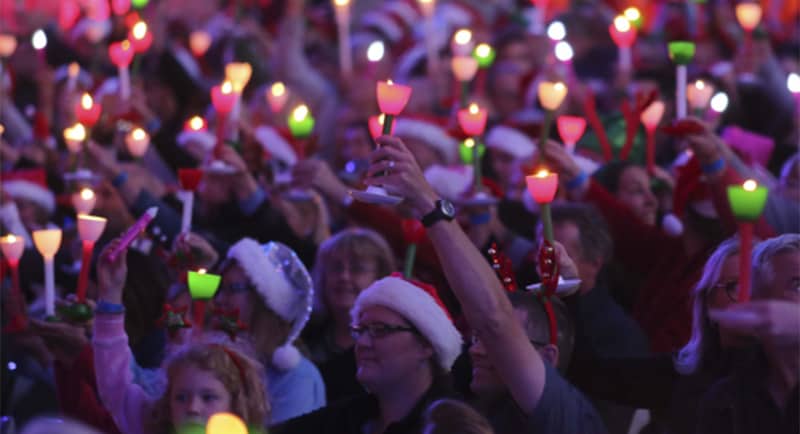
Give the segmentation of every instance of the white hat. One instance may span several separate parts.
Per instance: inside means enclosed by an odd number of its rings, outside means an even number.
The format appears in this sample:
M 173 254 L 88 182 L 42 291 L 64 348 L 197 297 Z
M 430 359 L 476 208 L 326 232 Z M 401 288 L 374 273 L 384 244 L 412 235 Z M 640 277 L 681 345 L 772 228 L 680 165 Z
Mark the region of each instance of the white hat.
M 15 199 L 26 199 L 46 210 L 48 214 L 55 210 L 55 196 L 50 190 L 36 183 L 26 180 L 16 179 L 3 182 L 2 187 L 4 193 Z
M 437 360 L 444 369 L 449 371 L 461 351 L 462 343 L 461 335 L 455 327 L 446 309 L 432 286 L 422 287 L 394 275 L 375 282 L 359 294 L 351 311 L 351 318 L 355 323 L 363 310 L 373 306 L 380 306 L 393 310 L 402 316 L 414 326 L 430 343 L 435 351 Z
M 445 129 L 431 122 L 422 120 L 403 118 L 396 118 L 394 125 L 394 135 L 403 138 L 411 138 L 423 142 L 436 150 L 444 159 L 447 164 L 454 162 L 457 152 L 458 142 L 445 131 Z
M 259 126 L 254 133 L 255 138 L 261 145 L 273 158 L 282 162 L 289 166 L 293 166 L 298 160 L 297 155 L 293 148 L 274 128 L 266 126 Z
M 487 148 L 499 150 L 511 155 L 516 159 L 527 159 L 534 155 L 535 148 L 535 144 L 526 134 L 516 129 L 507 126 L 499 125 L 491 129 L 486 136 L 485 141 Z
M 473 168 L 471 165 L 467 166 L 464 165 L 452 166 L 431 165 L 424 173 L 425 178 L 435 191 L 439 195 L 451 201 L 454 201 L 462 196 L 472 185 L 474 177 Z
M 210 152 L 214 147 L 217 141 L 216 135 L 207 131 L 183 131 L 177 135 L 176 141 L 180 147 L 186 147 L 189 143 L 198 145 L 201 150 L 205 153 Z
M 284 371 L 293 368 L 301 360 L 301 355 L 293 343 L 309 319 L 313 302 L 313 284 L 309 273 L 297 256 L 290 248 L 280 243 L 272 242 L 262 245 L 250 238 L 243 238 L 228 250 L 227 258 L 234 259 L 243 270 L 266 306 L 291 325 L 291 329 L 285 343 L 273 352 L 272 365 Z

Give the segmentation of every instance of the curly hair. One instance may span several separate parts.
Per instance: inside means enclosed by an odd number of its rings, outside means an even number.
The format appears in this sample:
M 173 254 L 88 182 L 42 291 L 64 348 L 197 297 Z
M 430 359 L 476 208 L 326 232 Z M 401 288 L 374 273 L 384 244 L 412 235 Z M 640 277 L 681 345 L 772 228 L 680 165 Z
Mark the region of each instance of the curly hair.
M 228 344 L 212 343 L 193 343 L 182 347 L 170 355 L 165 362 L 163 368 L 167 378 L 168 385 L 163 395 L 155 404 L 148 432 L 166 434 L 174 432 L 171 420 L 170 401 L 172 381 L 180 370 L 188 366 L 211 372 L 224 386 L 231 396 L 230 412 L 236 414 L 248 425 L 262 426 L 270 414 L 270 404 L 265 392 L 265 380 L 262 374 L 264 370 L 260 363 L 240 350 Z

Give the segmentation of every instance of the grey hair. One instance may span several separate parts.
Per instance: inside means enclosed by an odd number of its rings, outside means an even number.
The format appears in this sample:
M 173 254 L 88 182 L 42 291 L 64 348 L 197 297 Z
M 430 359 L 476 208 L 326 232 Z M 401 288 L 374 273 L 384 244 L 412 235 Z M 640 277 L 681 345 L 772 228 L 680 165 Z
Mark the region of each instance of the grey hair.
M 752 258 L 752 277 L 751 286 L 753 295 L 762 295 L 764 288 L 771 283 L 774 277 L 774 273 L 770 261 L 779 254 L 783 253 L 800 251 L 800 234 L 794 233 L 790 233 L 769 239 L 757 244 L 754 250 Z
M 719 355 L 719 339 L 713 329 L 708 314 L 708 309 L 706 299 L 709 291 L 719 280 L 724 262 L 730 257 L 738 253 L 740 246 L 738 237 L 732 237 L 722 242 L 711 255 L 704 266 L 703 273 L 693 292 L 693 309 L 692 332 L 690 340 L 677 354 L 674 361 L 675 368 L 680 374 L 689 375 L 696 373 L 705 366 L 710 366 Z

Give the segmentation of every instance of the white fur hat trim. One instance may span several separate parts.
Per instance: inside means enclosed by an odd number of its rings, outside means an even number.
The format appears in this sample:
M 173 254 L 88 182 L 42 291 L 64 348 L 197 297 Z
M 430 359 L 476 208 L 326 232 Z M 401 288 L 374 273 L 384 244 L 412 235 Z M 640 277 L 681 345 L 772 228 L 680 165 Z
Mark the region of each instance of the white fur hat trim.
M 25 199 L 31 201 L 47 211 L 48 213 L 52 213 L 55 209 L 55 196 L 51 191 L 35 183 L 24 180 L 10 180 L 3 183 L 3 191 L 14 199 Z
M 409 138 L 418 140 L 430 146 L 439 152 L 444 158 L 445 163 L 449 164 L 455 161 L 458 143 L 453 137 L 449 136 L 444 129 L 430 122 L 419 120 L 409 119 L 400 117 L 395 120 L 394 130 L 394 134 L 401 138 Z
M 297 155 L 292 147 L 274 128 L 266 126 L 259 126 L 254 133 L 256 139 L 269 154 L 274 158 L 290 166 L 296 164 L 297 160 Z
M 183 131 L 177 135 L 176 141 L 178 145 L 184 147 L 191 143 L 195 143 L 206 152 L 210 152 L 215 146 L 217 139 L 214 134 L 207 131 Z
M 422 289 L 402 279 L 395 277 L 387 277 L 375 282 L 359 294 L 351 311 L 352 321 L 357 322 L 360 314 L 363 310 L 373 306 L 382 306 L 397 312 L 413 325 L 431 344 L 435 352 L 440 366 L 449 371 L 458 356 L 461 352 L 462 338 L 445 311 L 437 304 L 433 297 Z
M 496 149 L 507 153 L 517 159 L 525 159 L 529 158 L 534 154 L 535 148 L 535 144 L 527 135 L 516 129 L 501 125 L 491 129 L 485 138 L 486 146 L 491 149 Z
M 425 171 L 424 175 L 429 184 L 433 187 L 437 194 L 451 201 L 457 199 L 471 187 L 474 178 L 473 167 L 461 165 L 457 166 L 450 166 L 432 165 Z
M 378 30 L 392 42 L 397 42 L 402 39 L 404 31 L 388 14 L 378 11 L 370 11 L 363 15 L 361 21 L 362 27 L 372 27 Z

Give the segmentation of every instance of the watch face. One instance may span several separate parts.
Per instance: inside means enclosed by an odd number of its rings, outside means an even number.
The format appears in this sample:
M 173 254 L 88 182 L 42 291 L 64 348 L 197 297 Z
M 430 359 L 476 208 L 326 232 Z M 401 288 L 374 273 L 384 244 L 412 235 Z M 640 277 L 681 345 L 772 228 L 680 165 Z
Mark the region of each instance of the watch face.
M 455 208 L 453 204 L 449 201 L 445 200 L 441 200 L 440 203 L 440 209 L 442 213 L 446 216 L 451 219 L 455 217 Z

